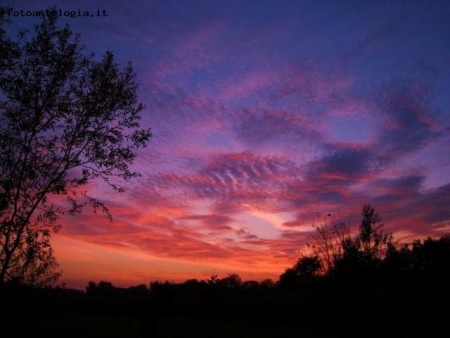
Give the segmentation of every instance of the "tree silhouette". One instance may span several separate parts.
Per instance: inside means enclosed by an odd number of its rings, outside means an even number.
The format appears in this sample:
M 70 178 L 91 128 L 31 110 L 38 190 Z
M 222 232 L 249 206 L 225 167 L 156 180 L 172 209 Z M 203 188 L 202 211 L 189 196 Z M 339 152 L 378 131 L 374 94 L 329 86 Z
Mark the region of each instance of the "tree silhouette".
M 336 261 L 342 258 L 345 248 L 345 243 L 348 242 L 351 237 L 350 229 L 345 221 L 340 220 L 329 214 L 325 217 L 321 217 L 319 212 L 317 216 L 318 220 L 312 226 L 317 230 L 312 236 L 312 241 L 308 243 L 308 247 L 311 249 L 313 257 L 317 257 L 320 262 L 320 271 L 323 275 L 335 267 Z
M 393 259 L 395 250 L 392 233 L 385 233 L 380 217 L 373 207 L 368 204 L 362 207 L 362 219 L 357 233 L 352 233 L 346 222 L 336 219 L 330 214 L 322 219 L 318 213 L 319 222 L 312 225 L 316 228 L 316 233 L 312 235 L 313 241 L 307 244 L 312 253 L 299 259 L 295 266 L 286 270 L 280 277 L 280 286 L 297 286 L 306 284 L 320 276 L 332 277 L 347 281 L 373 278 L 375 269 L 379 269 L 388 251 Z
M 359 231 L 359 235 L 357 239 L 360 249 L 368 259 L 379 259 L 383 257 L 386 252 L 388 244 L 392 242 L 393 239 L 392 234 L 384 232 L 384 226 L 381 222 L 381 218 L 378 213 L 375 212 L 375 209 L 368 204 L 363 206 L 362 214 L 363 218 L 360 225 Z
M 384 226 L 381 222 L 381 218 L 375 211 L 375 209 L 368 204 L 363 206 L 362 211 L 362 219 L 359 228 L 359 232 L 354 236 L 347 236 L 341 241 L 342 255 L 335 258 L 333 269 L 330 271 L 333 275 L 347 280 L 347 282 L 353 281 L 358 282 L 362 280 L 366 281 L 374 278 L 377 270 L 381 265 L 389 248 L 394 246 L 392 234 L 384 232 Z
M 322 264 L 320 258 L 317 256 L 304 256 L 298 260 L 294 267 L 286 270 L 280 277 L 279 283 L 282 288 L 305 287 L 309 286 L 319 275 L 322 268 Z
M 444 286 L 447 288 L 450 283 L 450 235 L 447 234 L 438 239 L 428 238 L 422 241 L 418 240 L 413 241 L 412 245 L 405 244 L 398 248 L 394 246 L 390 246 L 383 263 L 383 270 L 389 277 L 398 283 L 412 283 L 434 288 Z
M 0 17 L 0 153 L 0 284 L 13 280 L 23 283 L 37 285 L 55 282 L 60 274 L 50 246 L 50 233 L 59 230 L 58 218 L 65 213 L 76 214 L 87 204 L 111 217 L 108 208 L 100 201 L 87 195 L 86 184 L 94 179 L 102 179 L 115 191 L 122 192 L 123 188 L 117 184 L 121 180 L 128 180 L 140 175 L 130 169 L 140 147 L 145 147 L 151 135 L 150 129 L 141 128 L 139 122 L 144 106 L 137 99 L 136 75 L 130 63 L 121 71 L 116 63 L 112 52 L 106 52 L 100 61 L 96 61 L 93 54 L 87 54 L 81 44 L 79 35 L 74 35 L 68 26 L 57 28 L 57 16 L 43 16 L 40 22 L 34 26 L 34 32 L 21 31 L 17 41 L 7 35 L 2 26 L 5 20 Z M 54 195 L 64 195 L 69 203 L 64 207 L 54 202 Z
M 236 289 L 242 286 L 243 283 L 239 275 L 237 274 L 231 274 L 226 277 L 218 280 L 217 284 L 221 287 L 228 289 Z

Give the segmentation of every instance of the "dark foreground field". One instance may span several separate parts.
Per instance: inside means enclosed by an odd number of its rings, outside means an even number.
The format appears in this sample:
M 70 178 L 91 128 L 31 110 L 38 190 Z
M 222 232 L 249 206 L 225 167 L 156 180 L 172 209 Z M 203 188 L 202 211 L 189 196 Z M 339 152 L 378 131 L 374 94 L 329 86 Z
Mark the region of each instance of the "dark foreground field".
M 447 292 L 429 289 L 418 292 L 402 287 L 395 289 L 381 287 L 355 291 L 347 290 L 328 290 L 317 288 L 313 290 L 281 290 L 274 288 L 267 290 L 214 290 L 218 292 L 183 292 L 171 289 L 168 284 L 167 290 L 152 292 L 111 289 L 109 293 L 93 294 L 64 289 L 38 289 L 2 288 L 2 314 L 1 319 L 2 337 L 439 337 L 448 335 L 449 305 L 450 298 Z

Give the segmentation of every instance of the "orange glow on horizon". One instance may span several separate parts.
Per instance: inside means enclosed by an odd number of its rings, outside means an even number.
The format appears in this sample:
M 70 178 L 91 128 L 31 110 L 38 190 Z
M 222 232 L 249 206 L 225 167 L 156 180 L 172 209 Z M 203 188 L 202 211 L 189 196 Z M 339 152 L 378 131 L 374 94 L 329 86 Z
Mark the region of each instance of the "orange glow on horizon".
M 216 274 L 221 278 L 237 272 L 243 280 L 255 280 L 260 281 L 267 279 L 277 280 L 279 276 L 289 264 L 286 260 L 282 263 L 276 259 L 268 259 L 267 254 L 253 257 L 256 263 L 258 259 L 265 263 L 251 266 L 247 264 L 236 262 L 227 263 L 219 260 L 198 262 L 172 258 L 157 257 L 127 248 L 121 249 L 106 247 L 78 240 L 65 236 L 56 235 L 52 239 L 55 253 L 64 272 L 59 282 L 66 282 L 68 287 L 84 290 L 89 280 L 97 282 L 103 280 L 108 281 L 119 287 L 127 287 L 142 284 L 148 284 L 153 281 L 168 281 L 178 283 L 194 278 L 200 280 L 205 280 Z

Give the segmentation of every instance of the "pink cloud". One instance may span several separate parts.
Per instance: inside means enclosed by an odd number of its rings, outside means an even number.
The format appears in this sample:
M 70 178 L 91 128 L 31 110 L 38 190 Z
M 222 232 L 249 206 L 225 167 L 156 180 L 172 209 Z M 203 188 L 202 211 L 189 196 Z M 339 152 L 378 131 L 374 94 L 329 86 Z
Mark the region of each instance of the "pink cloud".
M 262 92 L 274 87 L 280 81 L 279 78 L 280 74 L 263 69 L 233 76 L 228 78 L 220 84 L 218 89 L 220 93 L 219 98 L 227 103 L 232 103 L 233 99 L 249 98 L 253 95 L 257 95 Z

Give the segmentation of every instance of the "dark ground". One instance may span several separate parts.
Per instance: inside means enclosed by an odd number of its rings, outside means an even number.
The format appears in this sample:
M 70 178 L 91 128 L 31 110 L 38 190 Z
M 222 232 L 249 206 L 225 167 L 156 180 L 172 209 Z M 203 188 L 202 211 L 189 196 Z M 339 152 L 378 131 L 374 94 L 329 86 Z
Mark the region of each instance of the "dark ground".
M 284 291 L 275 289 L 261 292 L 230 290 L 207 294 L 130 294 L 124 293 L 93 295 L 66 289 L 52 289 L 48 290 L 20 288 L 2 289 L 2 307 L 1 324 L 3 337 L 140 337 L 366 337 L 442 337 L 448 334 L 450 296 L 444 292 L 415 292 L 406 289 L 390 290 L 381 288 L 356 292 L 340 291 Z

